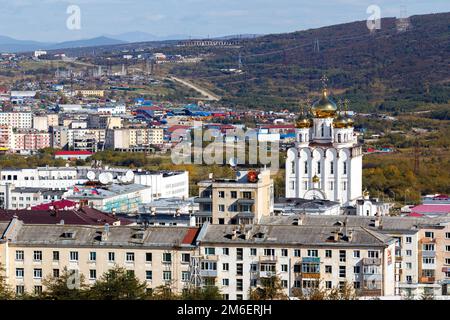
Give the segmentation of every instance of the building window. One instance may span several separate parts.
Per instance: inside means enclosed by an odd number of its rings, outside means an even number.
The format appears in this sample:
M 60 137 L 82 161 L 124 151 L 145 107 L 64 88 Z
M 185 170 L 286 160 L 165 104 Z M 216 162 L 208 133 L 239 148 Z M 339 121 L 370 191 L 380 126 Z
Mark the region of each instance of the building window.
M 250 271 L 252 272 L 256 272 L 258 269 L 258 265 L 256 263 L 252 263 L 251 265 L 250 263 Z
M 288 256 L 288 250 L 286 249 L 281 249 L 281 256 L 286 257 Z
M 186 271 L 183 271 L 182 274 L 181 281 L 184 282 L 189 282 L 190 280 L 190 272 Z
M 58 269 L 53 269 L 53 277 L 55 278 L 59 278 L 60 272 L 60 270 Z
M 288 265 L 284 264 L 282 264 L 281 267 L 281 271 L 283 272 L 287 272 L 288 270 Z
M 318 250 L 307 250 L 307 256 L 310 257 L 318 257 Z
M 446 247 L 446 250 L 444 251 L 449 252 L 450 252 L 450 245 L 446 245 L 445 249 Z
M 243 260 L 243 248 L 236 248 L 236 259 L 239 260 Z
M 359 274 L 360 272 L 360 266 L 354 266 L 354 274 Z
M 423 251 L 434 251 L 435 249 L 435 248 L 434 244 L 424 244 L 423 247 Z
M 408 244 L 411 244 L 412 242 L 412 237 L 406 237 L 406 241 L 404 241 Z
M 306 160 L 304 163 L 304 173 L 307 174 L 308 174 L 308 163 Z
M 412 263 L 408 262 L 406 264 L 406 269 L 410 269 L 408 270 L 412 269 Z
M 25 251 L 19 250 L 17 251 L 16 252 L 16 258 L 15 256 L 16 261 L 23 261 L 24 259 L 24 252 Z
M 23 295 L 25 291 L 24 286 L 25 285 L 17 285 L 16 288 L 16 295 Z
M 434 238 L 434 232 L 426 231 L 425 233 L 425 237 L 428 238 Z
M 332 289 L 332 281 L 326 281 L 325 284 L 326 289 Z
M 42 294 L 42 286 L 36 285 L 38 286 L 34 286 L 34 291 L 35 295 L 39 295 Z
M 126 262 L 134 262 L 135 260 L 135 256 L 133 252 L 127 252 L 126 255 Z
M 325 273 L 330 273 L 331 275 L 332 271 L 332 266 L 330 265 L 326 265 L 325 268 Z
M 59 261 L 59 251 L 53 251 L 53 261 Z
M 287 288 L 288 286 L 288 281 L 286 280 L 281 280 L 281 284 L 282 288 Z
M 89 269 L 89 279 L 91 280 L 95 280 L 96 278 L 96 271 L 95 269 L 91 269 L 90 271 Z
M 41 279 L 42 277 L 42 269 L 34 269 L 33 274 L 34 279 Z
M 360 258 L 360 251 L 358 250 L 354 250 L 353 253 L 353 257 L 356 258 Z
M 36 261 L 42 261 L 42 251 L 34 251 L 33 256 L 33 260 Z
M 225 286 L 229 286 L 229 279 L 222 279 L 222 285 Z
M 237 264 L 236 265 L 236 275 L 238 276 L 242 276 L 243 274 L 243 264 L 241 263 Z
M 223 271 L 229 271 L 229 264 L 227 263 L 223 263 L 222 266 Z
M 332 250 L 325 250 L 325 257 L 328 258 L 332 258 Z
M 239 292 L 243 291 L 243 279 L 236 279 L 236 291 L 240 291 Z
M 171 271 L 164 271 L 163 274 L 163 280 L 166 281 L 171 281 L 172 279 L 171 275 L 172 275 Z
M 90 252 L 89 255 L 89 260 L 92 261 L 96 261 L 96 252 Z
M 108 252 L 108 261 L 110 262 L 114 262 L 115 260 L 115 253 L 113 252 Z
M 148 281 L 152 280 L 152 271 L 148 270 L 146 272 L 146 280 Z
M 69 260 L 72 262 L 77 262 L 79 257 L 78 254 L 78 252 L 76 251 L 71 251 L 69 255 Z
M 332 160 L 330 163 L 330 174 L 334 174 L 334 163 Z
M 225 210 L 225 205 L 221 204 L 219 204 L 218 207 L 218 211 L 220 212 L 224 212 Z
M 355 281 L 353 284 L 354 289 L 360 289 L 361 285 L 360 287 L 360 282 L 359 281 Z
M 290 190 L 295 190 L 295 181 L 290 181 Z
M 379 258 L 379 253 L 380 252 L 376 251 L 369 250 L 368 253 L 368 257 L 371 258 Z
M 163 253 L 163 262 L 166 263 L 171 263 L 172 261 L 171 257 L 172 259 L 171 253 Z
M 222 251 L 223 255 L 224 255 L 228 256 L 229 254 L 229 248 L 223 248 Z
M 230 195 L 232 199 L 236 199 L 237 197 L 237 191 L 232 191 L 231 190 Z
M 24 269 L 22 268 L 16 268 L 16 278 L 20 278 L 20 279 L 24 277 Z
M 275 256 L 275 250 L 273 249 L 264 249 L 264 256 Z
M 215 255 L 215 248 L 211 247 L 207 247 L 209 248 L 205 248 L 205 255 Z
M 450 239 L 450 232 L 446 232 L 445 234 L 445 238 L 448 239 Z
M 405 254 L 406 252 L 406 256 L 412 256 L 412 250 L 406 250 Z
M 319 160 L 317 163 L 317 174 L 321 174 L 321 163 Z
M 346 262 L 346 251 L 344 250 L 340 250 L 339 253 L 340 262 Z
M 339 266 L 339 277 L 344 278 L 346 277 L 346 267 L 344 266 Z
M 223 191 L 218 191 L 218 197 L 221 198 L 225 198 L 225 192 Z
M 346 175 L 347 173 L 347 163 L 345 160 L 343 163 L 343 174 Z
M 152 262 L 152 253 L 150 252 L 146 252 L 145 257 L 146 260 L 144 261 L 148 262 Z
M 183 263 L 190 263 L 190 254 L 184 253 L 183 253 L 181 257 L 182 264 Z

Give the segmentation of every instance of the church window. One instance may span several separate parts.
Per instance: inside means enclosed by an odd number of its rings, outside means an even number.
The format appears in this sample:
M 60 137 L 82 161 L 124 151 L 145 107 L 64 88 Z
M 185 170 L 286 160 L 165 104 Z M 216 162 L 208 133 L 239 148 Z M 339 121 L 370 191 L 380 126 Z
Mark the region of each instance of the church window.
M 317 173 L 320 174 L 321 172 L 321 163 L 319 160 L 317 163 Z
M 324 131 L 325 127 L 323 123 L 321 126 L 321 136 L 324 137 Z
M 338 137 L 338 143 L 341 143 L 341 135 L 339 132 Z
M 293 162 L 295 161 L 291 162 L 291 173 L 294 174 L 295 172 L 295 162 Z
M 343 173 L 344 175 L 347 174 L 347 162 L 344 162 L 343 165 Z
M 330 174 L 334 174 L 334 163 L 332 160 L 330 163 Z
M 304 173 L 307 174 L 308 174 L 308 163 L 306 160 L 304 163 Z

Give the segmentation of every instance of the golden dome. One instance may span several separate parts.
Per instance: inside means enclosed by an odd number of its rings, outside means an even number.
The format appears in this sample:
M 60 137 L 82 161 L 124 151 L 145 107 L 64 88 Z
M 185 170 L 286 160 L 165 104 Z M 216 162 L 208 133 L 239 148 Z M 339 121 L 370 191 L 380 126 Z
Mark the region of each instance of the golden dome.
M 313 123 L 312 123 L 311 119 L 304 118 L 300 118 L 296 121 L 295 126 L 297 128 L 308 128 L 312 127 Z
M 344 118 L 340 113 L 337 118 L 333 121 L 333 127 L 336 128 L 344 128 L 348 126 L 348 119 Z
M 312 179 L 312 182 L 315 183 L 319 183 L 320 182 L 320 178 L 316 175 L 314 175 Z
M 335 103 L 328 97 L 327 89 L 323 89 L 322 96 L 318 101 L 314 103 L 311 110 L 314 116 L 318 118 L 324 118 L 331 117 L 335 116 L 337 108 Z
M 347 118 L 346 123 L 347 123 L 347 127 L 352 127 L 354 126 L 354 122 L 352 118 L 348 117 L 350 118 Z

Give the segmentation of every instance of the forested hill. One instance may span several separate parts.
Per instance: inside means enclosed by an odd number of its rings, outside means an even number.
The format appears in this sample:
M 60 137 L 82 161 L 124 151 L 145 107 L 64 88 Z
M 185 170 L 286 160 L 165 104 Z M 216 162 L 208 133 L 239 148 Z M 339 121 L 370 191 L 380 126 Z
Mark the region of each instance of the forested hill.
M 179 75 L 194 78 L 206 85 L 210 84 L 211 90 L 224 97 L 224 103 L 249 107 L 284 108 L 292 108 L 303 98 L 320 88 L 320 77 L 325 73 L 329 79 L 329 87 L 333 89 L 336 97 L 344 96 L 352 101 L 352 108 L 363 111 L 385 110 L 390 111 L 407 111 L 426 108 L 442 109 L 448 107 L 450 96 L 450 12 L 415 16 L 409 18 L 410 24 L 406 31 L 397 29 L 398 20 L 394 18 L 384 18 L 381 22 L 381 29 L 371 33 L 368 29 L 365 21 L 361 21 L 291 33 L 271 35 L 245 40 L 240 49 L 217 51 L 213 58 L 204 62 L 201 66 L 178 66 L 172 71 Z M 219 70 L 225 68 L 237 68 L 240 51 L 243 74 L 227 74 Z

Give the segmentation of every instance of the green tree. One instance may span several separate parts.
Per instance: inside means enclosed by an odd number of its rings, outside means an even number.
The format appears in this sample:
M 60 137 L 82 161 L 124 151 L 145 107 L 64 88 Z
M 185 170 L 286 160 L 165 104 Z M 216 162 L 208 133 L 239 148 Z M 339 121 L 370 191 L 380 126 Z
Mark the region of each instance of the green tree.
M 43 298 L 47 299 L 56 300 L 81 300 L 86 298 L 88 287 L 85 283 L 83 274 L 79 274 L 78 278 L 75 278 L 78 276 L 68 271 L 66 266 L 63 270 L 62 274 L 58 277 L 49 276 L 43 280 L 43 284 L 45 285 L 46 289 L 42 294 Z
M 288 299 L 287 295 L 284 292 L 284 290 L 281 284 L 281 279 L 277 276 L 274 276 L 266 278 L 261 278 L 261 285 L 254 289 L 250 289 L 250 300 L 284 300 Z
M 117 266 L 102 275 L 102 276 L 91 288 L 88 293 L 89 298 L 97 300 L 138 300 L 147 298 L 149 294 L 147 292 L 145 282 L 140 282 L 132 272 L 130 272 L 123 268 Z
M 14 296 L 12 291 L 8 284 L 6 282 L 6 277 L 4 276 L 5 270 L 0 262 L 0 300 L 6 300 L 13 299 Z
M 217 286 L 206 286 L 202 288 L 190 288 L 183 291 L 182 295 L 182 299 L 187 300 L 222 300 L 223 298 L 222 294 Z

